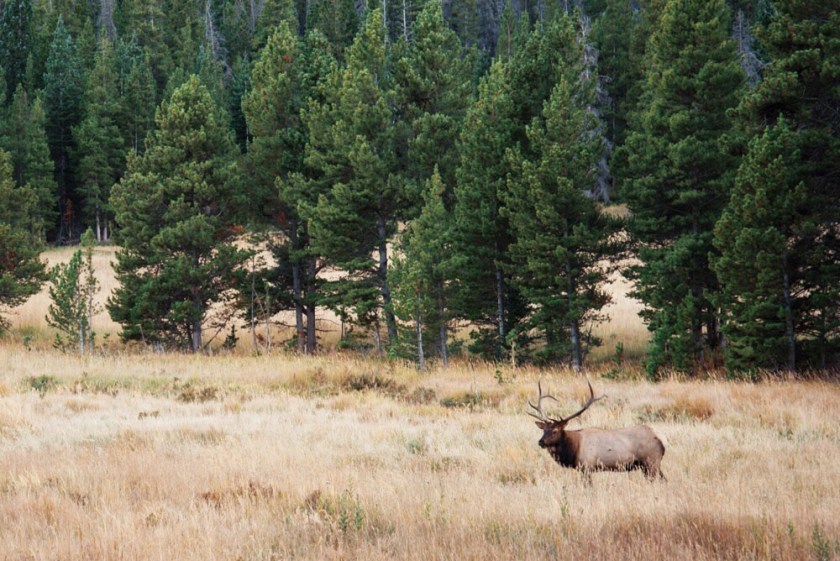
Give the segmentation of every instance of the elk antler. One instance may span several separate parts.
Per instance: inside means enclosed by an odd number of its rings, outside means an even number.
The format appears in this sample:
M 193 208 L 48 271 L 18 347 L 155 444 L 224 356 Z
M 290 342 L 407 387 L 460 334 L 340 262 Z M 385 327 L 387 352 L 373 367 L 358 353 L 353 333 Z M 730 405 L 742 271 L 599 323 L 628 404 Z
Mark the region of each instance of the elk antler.
M 577 417 L 587 410 L 593 403 L 602 399 L 606 397 L 606 395 L 603 395 L 597 398 L 595 398 L 593 389 L 591 385 L 591 382 L 587 379 L 588 386 L 590 391 L 590 397 L 584 406 L 577 412 L 570 416 L 563 419 L 564 422 L 567 422 L 572 419 Z
M 547 416 L 542 409 L 541 403 L 544 398 L 549 398 L 558 401 L 555 397 L 549 394 L 543 395 L 541 388 L 541 381 L 538 381 L 538 389 L 539 393 L 538 398 L 538 402 L 536 406 L 528 400 L 528 405 L 537 411 L 538 415 L 530 412 L 528 414 L 533 417 L 545 422 L 558 422 L 558 421 Z

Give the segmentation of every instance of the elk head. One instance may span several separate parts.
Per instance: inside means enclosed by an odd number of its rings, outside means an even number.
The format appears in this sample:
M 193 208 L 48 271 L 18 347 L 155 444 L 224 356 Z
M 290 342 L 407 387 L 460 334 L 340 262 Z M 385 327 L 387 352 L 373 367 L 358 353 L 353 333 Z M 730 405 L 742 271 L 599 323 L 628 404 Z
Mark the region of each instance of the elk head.
M 538 382 L 538 401 L 536 406 L 528 400 L 529 406 L 535 410 L 538 414 L 530 413 L 528 414 L 538 419 L 536 425 L 545 432 L 539 442 L 540 447 L 545 448 L 556 446 L 564 441 L 566 437 L 566 426 L 569 421 L 579 416 L 589 408 L 593 403 L 606 397 L 605 395 L 595 398 L 591 382 L 587 381 L 590 392 L 590 396 L 588 400 L 579 411 L 567 417 L 556 419 L 550 417 L 542 410 L 542 403 L 543 399 L 551 399 L 557 401 L 555 397 L 549 394 L 543 394 L 541 388 L 541 382 Z

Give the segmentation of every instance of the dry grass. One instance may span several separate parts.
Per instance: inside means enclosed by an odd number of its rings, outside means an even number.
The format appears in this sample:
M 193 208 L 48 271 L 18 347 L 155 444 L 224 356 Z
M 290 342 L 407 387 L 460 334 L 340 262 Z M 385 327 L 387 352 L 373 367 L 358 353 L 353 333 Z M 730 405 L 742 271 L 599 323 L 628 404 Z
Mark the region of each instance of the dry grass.
M 588 486 L 577 473 L 557 467 L 535 444 L 539 433 L 525 413 L 525 400 L 533 395 L 538 376 L 558 399 L 557 414 L 572 411 L 586 393 L 585 385 L 566 372 L 527 370 L 506 373 L 501 385 L 492 366 L 462 365 L 421 375 L 405 365 L 343 358 L 215 357 L 144 355 L 85 358 L 5 345 L 0 352 L 0 560 L 194 560 L 363 559 L 378 560 L 639 559 L 698 560 L 707 559 L 828 560 L 840 557 L 840 425 L 840 389 L 823 382 L 775 382 L 755 385 L 720 381 L 651 383 L 594 379 L 596 392 L 610 395 L 583 416 L 582 425 L 614 427 L 647 421 L 667 444 L 663 467 L 669 482 L 649 484 L 638 474 L 597 474 Z M 442 403 L 466 394 L 480 397 L 449 408 Z
M 613 296 L 613 302 L 603 310 L 608 318 L 607 322 L 593 326 L 593 333 L 602 339 L 604 345 L 592 351 L 591 362 L 611 361 L 615 358 L 617 345 L 623 346 L 623 357 L 634 361 L 642 356 L 649 339 L 649 333 L 638 315 L 642 304 L 628 297 L 629 283 L 616 273 L 608 289 Z M 28 346 L 44 350 L 52 345 L 53 337 L 45 321 L 50 302 L 47 283 L 41 292 L 31 298 L 23 305 L 11 311 L 8 317 L 12 326 L 12 337 L 18 340 L 26 339 Z M 93 321 L 99 344 L 107 343 L 111 347 L 116 347 L 120 325 L 113 322 L 105 309 L 105 303 L 117 285 L 112 263 L 115 259 L 116 246 L 97 246 L 94 251 L 94 268 L 101 287 L 97 299 L 100 309 Z M 319 314 L 318 326 L 320 341 L 326 348 L 334 348 L 339 338 L 340 326 L 338 317 L 323 309 Z M 42 256 L 49 266 L 69 261 L 77 247 L 50 248 Z M 240 322 L 237 326 L 239 337 L 238 351 L 242 354 L 251 354 L 254 350 L 251 334 Z M 291 339 L 294 330 L 277 325 L 270 329 L 272 342 L 275 349 L 282 348 L 282 342 Z M 281 323 L 291 326 L 293 322 L 292 314 L 288 313 L 275 318 Z M 264 330 L 261 325 L 256 333 L 265 340 Z M 221 333 L 219 343 L 225 337 Z
M 96 301 L 100 308 L 100 312 L 96 314 L 93 321 L 95 330 L 101 335 L 109 334 L 116 335 L 119 331 L 119 325 L 113 322 L 104 307 L 107 298 L 117 286 L 116 280 L 112 265 L 116 248 L 112 246 L 98 246 L 94 248 L 93 263 L 96 277 L 100 284 L 101 290 L 97 296 Z M 45 318 L 51 303 L 48 290 L 49 283 L 45 283 L 41 291 L 21 306 L 13 310 L 9 316 L 12 327 L 19 332 L 33 336 L 33 343 L 43 343 L 42 339 L 50 344 L 52 339 L 46 335 L 47 329 Z M 47 264 L 48 269 L 59 263 L 68 263 L 77 247 L 52 248 L 42 254 L 42 258 Z

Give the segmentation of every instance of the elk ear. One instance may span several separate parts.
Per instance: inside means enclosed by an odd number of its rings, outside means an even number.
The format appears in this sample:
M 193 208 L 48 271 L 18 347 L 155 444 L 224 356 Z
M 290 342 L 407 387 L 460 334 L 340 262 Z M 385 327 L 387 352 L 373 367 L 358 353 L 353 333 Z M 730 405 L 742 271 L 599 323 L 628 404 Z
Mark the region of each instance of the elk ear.
M 548 425 L 549 424 L 543 421 L 536 421 L 535 423 L 540 429 L 545 430 L 547 427 Z

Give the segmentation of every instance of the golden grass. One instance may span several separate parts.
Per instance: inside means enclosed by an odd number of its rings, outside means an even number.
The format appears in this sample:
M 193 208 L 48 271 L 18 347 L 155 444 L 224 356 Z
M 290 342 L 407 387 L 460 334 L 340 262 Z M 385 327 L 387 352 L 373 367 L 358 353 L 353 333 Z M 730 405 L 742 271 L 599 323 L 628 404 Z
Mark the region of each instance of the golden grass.
M 114 337 L 119 331 L 120 326 L 111 320 L 104 307 L 108 297 L 117 286 L 112 264 L 116 250 L 116 246 L 98 246 L 94 248 L 93 263 L 96 277 L 102 288 L 95 299 L 101 310 L 93 317 L 93 324 L 96 332 L 103 336 L 107 333 Z M 32 297 L 21 306 L 12 310 L 8 317 L 14 329 L 25 333 L 36 334 L 47 332 L 46 316 L 51 302 L 48 290 L 49 283 L 45 283 L 40 292 Z M 59 263 L 67 263 L 79 247 L 70 247 L 52 248 L 42 253 L 42 260 L 46 262 L 48 269 Z M 35 343 L 44 343 L 38 339 L 48 339 L 48 343 L 52 342 L 51 337 L 33 337 Z
M 649 339 L 649 333 L 638 315 L 642 304 L 626 295 L 631 285 L 618 274 L 614 274 L 608 287 L 614 301 L 603 310 L 609 321 L 592 326 L 592 332 L 603 340 L 602 346 L 592 350 L 589 362 L 613 361 L 616 357 L 618 344 L 623 348 L 623 357 L 632 360 L 638 360 L 643 354 Z M 12 328 L 12 337 L 18 340 L 26 338 L 28 346 L 44 350 L 51 346 L 53 337 L 45 319 L 51 302 L 46 283 L 42 290 L 8 315 Z M 113 348 L 117 343 L 120 325 L 112 321 L 105 308 L 105 303 L 117 284 L 112 264 L 115 259 L 116 246 L 97 246 L 94 250 L 94 268 L 101 287 L 96 299 L 100 309 L 93 319 L 94 329 L 98 335 L 97 344 L 107 343 Z M 338 318 L 328 310 L 320 310 L 318 324 L 320 342 L 326 349 L 334 348 L 339 338 L 340 326 Z M 77 247 L 50 248 L 42 256 L 49 266 L 69 261 Z M 239 338 L 237 350 L 240 354 L 250 354 L 255 350 L 251 334 L 247 326 L 239 322 L 236 327 Z M 281 325 L 275 325 L 270 330 L 273 350 L 281 350 L 283 343 L 291 338 L 294 332 L 292 327 L 285 328 Z M 292 313 L 283 313 L 275 319 L 290 326 L 293 322 Z M 265 340 L 264 326 L 259 326 L 256 333 Z M 221 333 L 219 343 L 225 337 Z
M 153 355 L 78 357 L 6 344 L 0 347 L 0 535 L 0 560 L 189 560 L 366 559 L 375 560 L 617 559 L 640 560 L 765 559 L 769 560 L 836 559 L 840 553 L 840 425 L 840 389 L 829 383 L 786 381 L 751 384 L 717 381 L 652 383 L 593 379 L 596 392 L 608 394 L 575 425 L 617 427 L 647 421 L 667 444 L 663 467 L 668 483 L 647 483 L 640 474 L 595 474 L 589 486 L 576 472 L 558 467 L 536 444 L 539 432 L 525 412 L 525 400 L 534 396 L 537 378 L 558 398 L 557 414 L 572 412 L 587 393 L 583 381 L 564 371 L 507 371 L 499 385 L 494 367 L 472 363 L 422 374 L 406 365 L 333 356 L 320 358 Z M 452 408 L 442 403 L 466 394 L 481 397 Z

